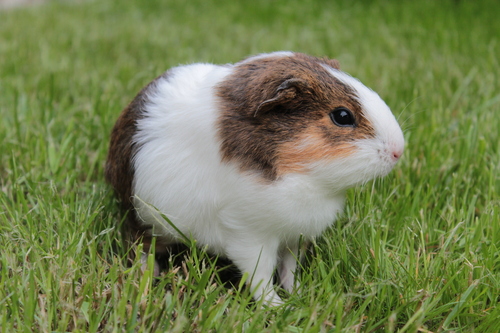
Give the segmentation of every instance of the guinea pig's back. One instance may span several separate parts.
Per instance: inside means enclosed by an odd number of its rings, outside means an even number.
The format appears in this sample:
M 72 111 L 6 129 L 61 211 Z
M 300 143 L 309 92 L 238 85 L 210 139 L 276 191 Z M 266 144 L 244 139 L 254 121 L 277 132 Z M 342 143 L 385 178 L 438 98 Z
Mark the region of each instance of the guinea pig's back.
M 220 182 L 225 177 L 222 169 L 216 127 L 219 114 L 215 92 L 217 84 L 231 71 L 231 67 L 206 64 L 194 64 L 171 69 L 164 75 L 146 92 L 147 96 L 142 117 L 137 120 L 137 131 L 133 139 L 137 148 L 133 163 L 135 174 L 133 184 L 134 204 L 140 217 L 149 224 L 158 219 L 158 216 L 151 216 L 151 210 L 144 203 L 151 205 L 164 212 L 169 212 L 169 218 L 173 221 L 182 216 L 182 229 L 190 230 L 189 223 L 197 223 L 201 216 L 208 221 L 217 211 L 218 198 L 221 192 Z M 162 228 L 166 226 L 165 221 L 158 221 Z
M 155 84 L 146 92 L 147 97 L 142 116 L 137 122 L 137 131 L 133 139 L 141 150 L 156 147 L 163 151 L 166 145 L 173 144 L 180 144 L 187 149 L 193 149 L 202 148 L 203 144 L 208 145 L 212 143 L 204 141 L 214 135 L 214 128 L 218 112 L 214 95 L 215 85 L 225 76 L 229 69 L 224 67 L 206 64 L 195 64 L 173 68 L 156 80 Z M 155 141 L 156 145 L 149 145 L 149 143 Z M 135 162 L 136 167 L 142 164 Z

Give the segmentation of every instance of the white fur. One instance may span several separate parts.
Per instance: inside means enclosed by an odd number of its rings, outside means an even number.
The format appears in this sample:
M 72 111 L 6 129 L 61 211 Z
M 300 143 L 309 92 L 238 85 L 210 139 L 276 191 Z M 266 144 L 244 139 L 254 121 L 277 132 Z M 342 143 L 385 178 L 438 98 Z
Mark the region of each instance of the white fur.
M 294 55 L 294 53 L 290 51 L 275 51 L 277 52 L 267 53 L 263 53 L 256 55 L 253 56 L 243 60 L 236 64 L 243 64 L 252 61 L 264 59 L 269 58 L 289 57 L 290 57 Z
M 370 122 L 375 131 L 375 138 L 360 140 L 354 143 L 356 148 L 348 158 L 331 161 L 315 161 L 312 168 L 314 177 L 318 179 L 331 189 L 340 188 L 346 188 L 366 182 L 376 177 L 384 176 L 390 172 L 398 160 L 393 157 L 394 153 L 401 157 L 404 149 L 404 136 L 398 123 L 390 109 L 377 93 L 365 86 L 358 80 L 343 72 L 323 65 L 334 76 L 354 90 L 363 109 L 363 114 Z
M 351 86 L 355 91 L 364 110 L 364 116 L 369 120 L 376 132 L 376 140 L 366 140 L 358 146 L 362 149 L 365 144 L 370 145 L 379 145 L 381 155 L 384 154 L 381 158 L 387 161 L 386 157 L 394 152 L 401 155 L 404 149 L 404 138 L 400 127 L 391 111 L 385 102 L 380 98 L 378 94 L 364 85 L 358 80 L 343 72 L 334 69 L 330 69 L 331 73 L 345 83 Z M 394 165 L 391 157 L 389 163 L 380 166 L 386 170 L 381 170 L 380 176 L 387 174 Z
M 133 189 L 138 216 L 146 223 L 154 226 L 154 234 L 172 242 L 180 236 L 155 210 L 163 212 L 182 233 L 197 240 L 198 244 L 217 254 L 230 258 L 242 272 L 252 275 L 251 287 L 257 299 L 261 297 L 270 304 L 280 304 L 281 300 L 272 287 L 272 275 L 277 266 L 283 286 L 288 290 L 292 289 L 299 239 L 302 234 L 308 239 L 320 235 L 336 218 L 343 208 L 346 188 L 358 183 L 386 173 L 391 169 L 395 162 L 382 153 L 395 147 L 402 152 L 403 140 L 401 131 L 389 109 L 377 95 L 356 80 L 336 70 L 331 69 L 333 75 L 352 86 L 358 92 L 362 104 L 366 109 L 366 116 L 374 125 L 377 131 L 377 139 L 357 143 L 358 151 L 348 158 L 327 163 L 317 162 L 312 166 L 313 172 L 306 174 L 288 174 L 273 183 L 262 182 L 257 174 L 242 173 L 236 165 L 222 163 L 215 126 L 219 114 L 214 89 L 233 70 L 233 66 L 219 66 L 204 64 L 196 64 L 172 69 L 166 78 L 159 79 L 155 88 L 150 91 L 144 119 L 138 119 L 138 131 L 134 139 L 140 148 L 134 159 L 135 174 Z M 289 52 L 258 56 L 289 56 Z M 369 158 L 372 165 L 367 167 L 366 154 L 374 156 Z

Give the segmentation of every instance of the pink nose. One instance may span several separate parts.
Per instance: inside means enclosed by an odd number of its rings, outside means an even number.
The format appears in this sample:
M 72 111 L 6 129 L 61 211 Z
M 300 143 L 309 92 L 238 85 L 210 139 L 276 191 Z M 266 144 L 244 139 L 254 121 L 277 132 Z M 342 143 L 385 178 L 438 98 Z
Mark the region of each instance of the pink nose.
M 395 161 L 400 160 L 398 159 L 402 156 L 403 150 L 393 150 L 392 153 L 392 157 Z

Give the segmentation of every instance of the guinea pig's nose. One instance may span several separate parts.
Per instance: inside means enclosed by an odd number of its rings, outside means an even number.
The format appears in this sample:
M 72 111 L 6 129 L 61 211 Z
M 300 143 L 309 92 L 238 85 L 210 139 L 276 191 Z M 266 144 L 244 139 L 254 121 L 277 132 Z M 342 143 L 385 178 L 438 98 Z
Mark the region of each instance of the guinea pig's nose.
M 403 153 L 403 149 L 393 149 L 391 155 L 391 156 L 394 161 L 398 161 L 402 155 Z

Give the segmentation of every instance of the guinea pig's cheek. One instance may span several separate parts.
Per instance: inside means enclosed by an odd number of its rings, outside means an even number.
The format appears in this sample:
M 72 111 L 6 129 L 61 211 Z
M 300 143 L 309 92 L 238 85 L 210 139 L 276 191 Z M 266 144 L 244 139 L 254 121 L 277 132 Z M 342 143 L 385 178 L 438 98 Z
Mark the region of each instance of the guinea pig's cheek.
M 278 156 L 277 169 L 280 176 L 290 173 L 306 173 L 311 171 L 311 166 L 316 165 L 320 162 L 327 162 L 348 157 L 356 151 L 356 147 L 349 143 L 330 144 L 324 140 L 321 136 L 315 136 L 307 135 L 300 140 L 293 142 L 288 142 L 281 145 Z

